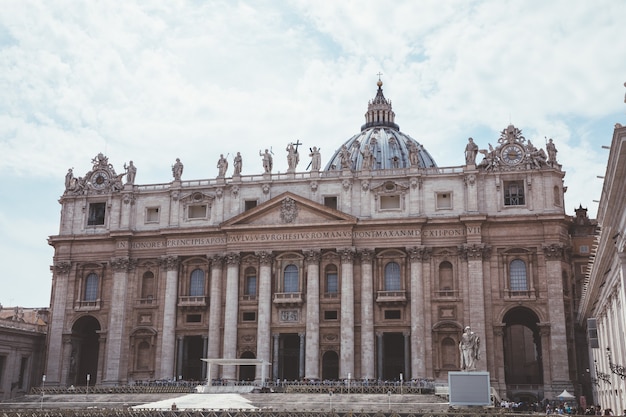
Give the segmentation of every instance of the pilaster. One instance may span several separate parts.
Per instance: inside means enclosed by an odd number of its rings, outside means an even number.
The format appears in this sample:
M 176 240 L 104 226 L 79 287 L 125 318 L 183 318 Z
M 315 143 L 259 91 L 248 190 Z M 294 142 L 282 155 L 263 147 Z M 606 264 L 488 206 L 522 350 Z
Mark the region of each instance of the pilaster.
M 271 267 L 273 259 L 272 253 L 265 251 L 255 253 L 259 260 L 260 267 L 259 272 L 258 305 L 257 350 L 257 359 L 261 359 L 268 362 L 272 362 L 270 357 L 271 335 L 271 296 L 272 292 L 271 277 Z M 256 366 L 256 379 L 260 381 L 263 375 L 263 367 L 266 365 Z
M 361 379 L 375 379 L 375 347 L 374 324 L 374 306 L 373 273 L 372 263 L 375 252 L 371 249 L 364 249 L 358 252 L 361 262 Z
M 306 358 L 302 358 L 305 363 L 304 377 L 308 379 L 319 379 L 320 336 L 319 329 L 320 274 L 319 262 L 321 255 L 320 251 L 315 251 L 311 250 L 304 253 L 307 270 L 306 316 L 306 337 L 305 346 Z
M 228 359 L 236 359 L 237 345 L 238 317 L 238 292 L 240 255 L 237 253 L 231 253 L 225 256 L 225 260 L 227 264 L 226 291 L 226 299 L 225 308 L 223 358 Z M 223 377 L 231 381 L 236 379 L 236 369 L 234 365 L 228 365 L 223 367 Z
M 161 258 L 161 266 L 166 272 L 166 276 L 163 313 L 163 325 L 160 357 L 160 361 L 161 368 L 157 379 L 171 379 L 175 377 L 175 355 L 176 341 L 175 337 L 176 319 L 177 292 L 178 286 L 178 275 L 179 259 L 175 256 L 165 256 Z
M 209 318 L 208 339 L 207 358 L 220 358 L 220 344 L 221 346 L 220 330 L 222 319 L 221 315 L 222 305 L 222 298 L 221 300 L 222 289 L 223 257 L 215 254 L 211 259 L 211 281 L 210 286 L 211 290 L 210 297 Z
M 340 360 L 339 379 L 348 378 L 348 374 L 354 375 L 354 299 L 353 266 L 354 250 L 351 248 L 343 248 L 338 250 L 341 258 L 341 313 L 340 336 Z
M 60 261 L 55 263 L 52 269 L 54 284 L 52 287 L 54 289 L 48 339 L 47 367 L 46 371 L 47 383 L 51 386 L 64 384 L 66 382 L 61 380 L 61 367 L 65 369 L 70 365 L 63 361 L 63 338 L 65 315 L 68 297 L 68 292 L 69 276 L 73 266 L 70 262 Z
M 425 299 L 422 268 L 422 262 L 429 260 L 432 252 L 430 248 L 421 246 L 417 247 L 407 248 L 410 262 L 410 285 L 411 333 L 410 347 L 411 367 L 411 378 L 426 377 L 426 344 L 427 340 L 425 336 L 427 335 L 426 329 L 424 317 L 426 316 L 424 308 L 425 303 Z M 409 352 L 404 352 L 407 357 Z

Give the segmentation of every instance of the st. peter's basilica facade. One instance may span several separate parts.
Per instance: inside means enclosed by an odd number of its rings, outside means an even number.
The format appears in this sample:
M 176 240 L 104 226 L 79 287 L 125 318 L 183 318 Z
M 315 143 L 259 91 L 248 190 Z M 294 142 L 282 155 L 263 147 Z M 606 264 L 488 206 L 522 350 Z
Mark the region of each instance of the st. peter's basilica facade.
M 459 342 L 466 325 L 481 338 L 477 370 L 490 371 L 491 383 L 503 396 L 522 390 L 539 398 L 552 398 L 564 389 L 573 390 L 576 362 L 571 315 L 570 221 L 564 209 L 564 176 L 551 139 L 544 150 L 538 149 L 511 124 L 483 151 L 470 138 L 461 166 L 439 167 L 421 144 L 399 130 L 390 102 L 384 97 L 380 80 L 375 98 L 369 102 L 361 132 L 343 143 L 323 168 L 316 149 L 311 149 L 311 170 L 298 170 L 301 148 L 288 145 L 289 171 L 281 174 L 272 173 L 272 155 L 262 153 L 264 173 L 243 176 L 236 160 L 230 177 L 224 164 L 217 179 L 183 180 L 181 161 L 173 167 L 173 181 L 155 185 L 137 185 L 132 164 L 120 175 L 103 153 L 95 156 L 92 169 L 78 178 L 68 171 L 58 234 L 49 238 L 54 250 L 52 305 L 46 367 L 47 385 L 82 385 L 88 373 L 92 384 L 121 384 L 160 379 L 202 380 L 207 377 L 201 358 L 256 358 L 270 363 L 265 373 L 272 380 L 333 380 L 346 378 L 388 380 L 428 378 L 446 382 L 448 371 L 460 370 Z M 211 374 L 229 381 L 261 379 L 261 367 L 228 365 Z

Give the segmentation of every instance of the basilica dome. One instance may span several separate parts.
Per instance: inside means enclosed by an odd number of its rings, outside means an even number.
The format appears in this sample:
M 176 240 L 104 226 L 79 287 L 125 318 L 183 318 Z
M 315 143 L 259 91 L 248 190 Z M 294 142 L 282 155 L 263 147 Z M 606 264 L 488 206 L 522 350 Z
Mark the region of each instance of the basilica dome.
M 366 122 L 361 128 L 361 132 L 347 140 L 334 154 L 329 161 L 325 169 L 327 171 L 347 169 L 356 170 L 380 170 L 402 168 L 429 168 L 437 166 L 432 157 L 421 144 L 414 139 L 400 131 L 399 127 L 395 122 L 395 114 L 392 109 L 391 101 L 384 97 L 382 87 L 383 83 L 380 79 L 377 83 L 378 90 L 375 98 L 368 103 L 368 109 L 365 115 Z

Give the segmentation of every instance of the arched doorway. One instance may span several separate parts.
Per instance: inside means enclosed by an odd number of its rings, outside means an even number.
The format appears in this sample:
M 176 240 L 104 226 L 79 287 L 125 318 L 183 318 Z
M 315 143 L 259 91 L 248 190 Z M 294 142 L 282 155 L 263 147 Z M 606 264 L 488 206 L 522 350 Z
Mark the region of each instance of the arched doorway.
M 239 381 L 254 381 L 256 372 L 256 366 L 252 365 L 239 365 Z M 241 355 L 240 359 L 256 359 L 256 355 L 248 350 Z
M 97 377 L 99 350 L 99 337 L 98 332 L 102 329 L 97 319 L 92 316 L 83 316 L 76 321 L 72 327 L 72 350 L 70 360 L 70 367 L 68 375 L 68 383 L 77 386 L 82 386 L 87 385 L 87 377 L 89 374 L 89 384 L 93 385 L 97 382 Z
M 339 359 L 338 354 L 334 351 L 326 351 L 322 357 L 322 380 L 339 380 Z
M 505 379 L 507 385 L 543 385 L 543 372 L 541 338 L 539 328 L 539 318 L 532 310 L 522 307 L 516 307 L 507 312 L 503 319 L 505 326 L 503 338 L 504 348 Z

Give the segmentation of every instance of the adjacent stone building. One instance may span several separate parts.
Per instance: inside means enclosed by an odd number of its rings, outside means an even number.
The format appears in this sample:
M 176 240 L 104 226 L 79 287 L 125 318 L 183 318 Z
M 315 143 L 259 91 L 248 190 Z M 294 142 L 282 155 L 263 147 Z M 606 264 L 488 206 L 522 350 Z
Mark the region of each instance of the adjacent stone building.
M 47 308 L 37 309 L 33 308 L 15 307 L 4 308 L 0 304 L 0 401 L 23 395 L 29 392 L 30 388 L 41 384 L 44 368 L 45 346 L 48 312 Z
M 94 157 L 91 170 L 78 178 L 68 171 L 58 234 L 49 238 L 54 250 L 54 275 L 46 370 L 48 382 L 60 385 L 85 384 L 87 374 L 94 384 L 124 384 L 142 380 L 167 379 L 203 380 L 207 375 L 200 358 L 257 358 L 271 363 L 266 372 L 270 379 L 371 379 L 388 380 L 430 378 L 447 382 L 447 371 L 460 370 L 459 341 L 466 325 L 481 337 L 478 369 L 490 371 L 492 385 L 504 396 L 531 399 L 551 398 L 565 389 L 572 390 L 576 363 L 573 331 L 565 309 L 572 278 L 569 229 L 571 221 L 564 212 L 564 176 L 551 139 L 545 150 L 537 148 L 512 124 L 482 146 L 470 139 L 465 150 L 459 149 L 460 166 L 439 167 L 421 144 L 399 130 L 390 101 L 384 97 L 380 80 L 375 98 L 369 102 L 360 132 L 340 145 L 323 169 L 317 149 L 310 149 L 311 171 L 304 170 L 297 144 L 288 144 L 289 171 L 280 175 L 272 172 L 273 155 L 263 152 L 258 175 L 243 175 L 235 158 L 232 177 L 220 157 L 220 174 L 216 179 L 185 180 L 180 159 L 173 167 L 173 181 L 155 185 L 136 185 L 134 168 L 128 170 L 126 184 L 103 153 Z M 217 376 L 227 380 L 259 380 L 262 371 L 252 366 L 221 367 Z
M 579 324 L 587 329 L 589 345 L 588 358 L 588 372 L 593 384 L 593 402 L 605 408 L 610 408 L 617 416 L 626 408 L 626 250 L 626 128 L 618 123 L 614 130 L 597 217 L 598 232 L 592 248 L 592 260 L 587 273 L 578 312 Z

